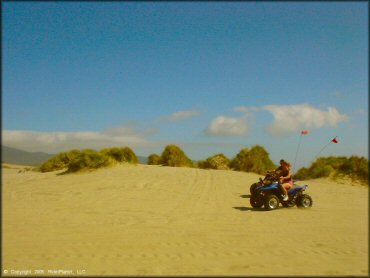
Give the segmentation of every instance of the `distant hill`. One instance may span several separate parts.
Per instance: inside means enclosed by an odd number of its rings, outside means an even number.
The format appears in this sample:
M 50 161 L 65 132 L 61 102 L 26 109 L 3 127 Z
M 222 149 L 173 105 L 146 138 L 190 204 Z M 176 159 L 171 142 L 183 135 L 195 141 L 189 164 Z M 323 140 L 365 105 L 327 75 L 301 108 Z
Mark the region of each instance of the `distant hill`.
M 2 162 L 6 163 L 23 165 L 38 166 L 45 162 L 46 161 L 54 155 L 50 154 L 41 152 L 29 152 L 9 147 L 3 146 L 2 147 Z
M 53 156 L 55 155 L 42 152 L 29 152 L 5 146 L 2 146 L 2 162 L 12 164 L 26 165 L 35 166 L 39 166 Z M 147 164 L 147 157 L 143 156 L 138 156 L 139 162 L 141 164 Z
M 2 162 L 12 164 L 26 165 L 35 166 L 39 166 L 53 156 L 55 155 L 42 152 L 29 152 L 5 146 L 2 146 Z M 140 164 L 147 164 L 147 157 L 143 156 L 137 156 Z

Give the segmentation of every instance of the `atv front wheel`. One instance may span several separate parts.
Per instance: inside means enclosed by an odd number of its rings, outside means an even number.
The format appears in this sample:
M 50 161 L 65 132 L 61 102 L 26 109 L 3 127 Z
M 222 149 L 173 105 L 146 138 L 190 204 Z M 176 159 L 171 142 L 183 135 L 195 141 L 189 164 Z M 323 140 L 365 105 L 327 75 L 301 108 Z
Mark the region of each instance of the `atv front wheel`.
M 252 195 L 250 199 L 250 203 L 253 208 L 259 208 L 263 206 L 263 200 L 261 198 L 254 195 Z
M 280 202 L 279 198 L 275 195 L 274 194 L 270 194 L 265 197 L 264 206 L 265 210 L 273 210 L 278 208 L 279 206 L 279 202 Z
M 297 202 L 297 207 L 304 208 L 308 208 L 312 207 L 313 202 L 311 196 L 307 195 L 308 194 L 304 194 L 300 196 L 299 195 Z

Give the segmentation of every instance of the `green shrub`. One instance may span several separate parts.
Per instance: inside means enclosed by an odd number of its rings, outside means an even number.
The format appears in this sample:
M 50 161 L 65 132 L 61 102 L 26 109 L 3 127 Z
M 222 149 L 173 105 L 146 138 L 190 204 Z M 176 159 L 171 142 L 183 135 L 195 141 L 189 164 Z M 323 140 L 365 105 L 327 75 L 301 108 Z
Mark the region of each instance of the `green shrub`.
M 106 155 L 110 157 L 116 161 L 122 163 L 122 162 L 126 162 L 136 164 L 138 163 L 138 159 L 136 155 L 133 151 L 133 150 L 128 147 L 121 148 L 115 147 L 113 148 L 107 148 L 100 151 L 103 155 Z
M 203 169 L 209 169 L 209 166 L 206 160 L 201 160 L 197 161 L 195 166 L 198 168 Z
M 221 153 L 207 158 L 206 161 L 199 161 L 198 163 L 198 167 L 202 169 L 211 169 L 224 170 L 228 170 L 229 168 L 230 160 L 223 154 Z
M 77 156 L 82 152 L 79 150 L 71 150 L 71 151 L 59 153 L 48 160 L 39 167 L 40 172 L 47 172 L 59 170 L 66 168 L 67 168 L 69 163 Z
M 92 169 L 96 169 L 109 166 L 114 164 L 116 161 L 110 157 L 100 152 L 95 151 L 91 150 L 86 150 L 82 152 L 71 161 L 68 165 L 68 172 L 77 172 L 83 170 Z
M 335 178 L 344 177 L 348 177 L 353 180 L 368 183 L 369 175 L 369 160 L 363 157 L 352 156 L 348 158 L 343 156 L 337 157 L 329 156 L 331 157 L 322 157 L 313 162 L 309 168 L 301 168 L 294 177 L 298 179 L 309 179 L 325 177 Z
M 294 174 L 294 179 L 300 180 L 305 179 L 309 179 L 311 178 L 309 169 L 305 167 L 300 168 L 297 172 L 297 173 Z
M 107 156 L 111 157 L 113 159 L 118 162 L 125 162 L 125 157 L 122 151 L 122 148 L 117 148 L 117 147 L 115 148 L 106 148 L 101 150 L 100 153 Z
M 128 147 L 124 147 L 123 150 L 123 151 L 125 155 L 126 161 L 130 163 L 137 164 L 139 162 L 138 158 L 132 149 Z
M 159 155 L 155 154 L 151 154 L 148 156 L 148 160 L 147 164 L 150 165 L 160 165 L 160 159 L 161 159 Z
M 230 167 L 235 170 L 240 171 L 249 172 L 253 172 L 259 174 L 265 174 L 267 170 L 270 170 L 276 167 L 269 157 L 269 154 L 262 146 L 256 145 L 250 149 L 246 148 L 242 149 L 230 163 Z
M 165 165 L 163 166 L 180 167 L 193 167 L 192 162 L 187 156 L 181 148 L 176 145 L 167 145 L 161 155 L 160 160 L 160 164 Z
M 46 172 L 64 169 L 68 167 L 68 172 L 74 172 L 79 171 L 83 169 L 94 169 L 102 167 L 111 165 L 118 162 L 138 163 L 138 159 L 135 153 L 128 146 L 123 148 L 108 148 L 104 149 L 99 152 L 90 149 L 80 150 L 73 150 L 66 152 L 62 152 L 56 155 L 50 159 L 40 166 L 39 170 L 42 172 Z
M 230 165 L 231 168 L 238 171 L 248 171 L 251 167 L 251 165 L 249 157 L 249 149 L 247 148 L 243 148 L 245 149 L 240 150 L 236 157 L 231 160 Z
M 325 166 L 318 168 L 314 168 L 312 172 L 312 176 L 313 178 L 328 177 L 334 173 L 334 168 L 330 165 L 325 165 Z
M 353 180 L 358 180 L 362 182 L 367 182 L 368 184 L 369 176 L 369 160 L 363 157 L 352 156 L 344 162 L 338 169 L 338 170 L 335 174 L 335 176 L 347 176 L 351 178 Z
M 334 175 L 334 174 L 339 167 L 343 164 L 346 159 L 345 157 L 328 157 L 324 158 L 319 158 L 308 168 L 300 168 L 294 176 L 294 178 L 299 179 L 311 179 L 324 177 L 328 177 Z

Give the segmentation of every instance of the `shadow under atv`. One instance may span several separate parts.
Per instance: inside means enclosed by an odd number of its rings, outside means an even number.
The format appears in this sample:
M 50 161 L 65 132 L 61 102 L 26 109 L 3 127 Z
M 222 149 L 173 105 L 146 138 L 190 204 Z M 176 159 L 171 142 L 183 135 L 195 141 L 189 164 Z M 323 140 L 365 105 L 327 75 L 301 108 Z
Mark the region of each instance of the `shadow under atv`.
M 234 207 L 232 208 L 237 210 L 244 211 L 265 211 L 263 207 L 261 208 L 245 207 Z
M 254 211 L 265 212 L 274 211 L 272 210 L 268 210 L 264 209 L 263 205 L 262 207 L 258 208 L 248 207 L 234 207 L 232 208 L 238 210 L 243 211 Z M 292 207 L 287 207 L 279 206 L 276 210 L 283 209 L 284 207 L 284 209 L 288 208 L 288 209 Z
M 250 198 L 251 196 L 251 194 L 248 194 L 244 195 L 240 195 L 241 198 Z

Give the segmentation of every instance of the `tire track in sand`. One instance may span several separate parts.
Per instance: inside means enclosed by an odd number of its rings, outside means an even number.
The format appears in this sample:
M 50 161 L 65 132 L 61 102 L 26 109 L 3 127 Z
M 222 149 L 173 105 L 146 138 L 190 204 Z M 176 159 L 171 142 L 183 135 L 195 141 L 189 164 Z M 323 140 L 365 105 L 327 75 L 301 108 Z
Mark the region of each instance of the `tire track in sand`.
M 177 179 L 184 179 L 184 178 L 189 181 L 186 184 L 186 190 L 183 194 L 181 191 L 178 193 L 179 197 L 174 203 L 175 205 L 167 210 L 166 213 L 168 217 L 171 222 L 176 220 L 178 219 L 177 215 L 185 208 L 187 207 L 186 204 L 191 197 L 189 196 L 193 196 L 195 193 L 194 193 L 197 189 L 198 188 L 200 175 L 199 171 L 194 171 L 193 176 L 179 177 L 177 174 Z

